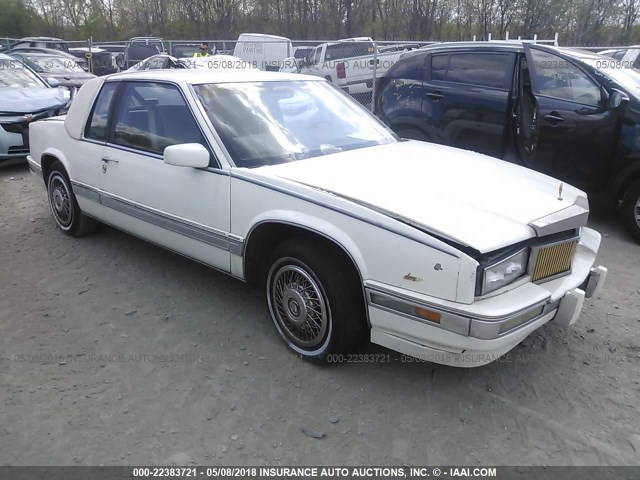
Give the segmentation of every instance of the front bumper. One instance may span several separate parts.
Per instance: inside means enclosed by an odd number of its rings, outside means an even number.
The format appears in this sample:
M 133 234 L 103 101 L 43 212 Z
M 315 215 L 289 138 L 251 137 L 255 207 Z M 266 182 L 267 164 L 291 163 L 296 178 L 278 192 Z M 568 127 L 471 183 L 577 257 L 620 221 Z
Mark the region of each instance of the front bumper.
M 28 140 L 28 127 L 26 123 L 16 122 L 0 122 L 0 160 L 19 157 L 24 157 L 29 153 Z
M 600 234 L 584 227 L 576 253 L 571 274 L 540 284 L 526 283 L 510 292 L 477 301 L 470 305 L 464 305 L 430 299 L 373 282 L 365 282 L 371 325 L 371 341 L 421 360 L 449 365 L 466 367 L 479 366 L 496 360 L 513 348 L 537 328 L 550 321 L 559 326 L 572 325 L 579 317 L 585 298 L 598 295 L 605 281 L 607 270 L 603 267 L 592 268 L 600 241 Z M 437 314 L 437 322 L 423 318 L 417 314 L 418 310 Z

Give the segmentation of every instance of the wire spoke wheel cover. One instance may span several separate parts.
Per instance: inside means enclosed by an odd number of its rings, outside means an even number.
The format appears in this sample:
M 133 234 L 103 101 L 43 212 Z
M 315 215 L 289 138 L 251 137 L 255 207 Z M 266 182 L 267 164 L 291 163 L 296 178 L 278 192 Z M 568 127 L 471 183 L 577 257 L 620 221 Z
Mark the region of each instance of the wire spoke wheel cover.
M 325 295 L 319 284 L 310 273 L 298 265 L 286 262 L 274 265 L 269 276 L 269 306 L 273 316 L 283 334 L 299 348 L 306 350 L 312 350 L 320 346 L 325 340 L 330 321 L 330 313 Z
M 69 188 L 64 178 L 56 172 L 50 176 L 48 184 L 48 195 L 50 208 L 57 224 L 64 230 L 69 230 L 73 224 L 74 209 L 73 202 Z

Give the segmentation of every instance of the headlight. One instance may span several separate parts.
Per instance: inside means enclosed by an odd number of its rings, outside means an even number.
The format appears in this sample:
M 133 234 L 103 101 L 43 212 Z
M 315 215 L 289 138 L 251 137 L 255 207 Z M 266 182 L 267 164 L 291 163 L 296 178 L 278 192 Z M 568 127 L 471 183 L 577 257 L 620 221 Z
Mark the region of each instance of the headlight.
M 489 293 L 509 284 L 526 273 L 529 255 L 529 249 L 525 248 L 512 255 L 484 269 L 481 296 Z

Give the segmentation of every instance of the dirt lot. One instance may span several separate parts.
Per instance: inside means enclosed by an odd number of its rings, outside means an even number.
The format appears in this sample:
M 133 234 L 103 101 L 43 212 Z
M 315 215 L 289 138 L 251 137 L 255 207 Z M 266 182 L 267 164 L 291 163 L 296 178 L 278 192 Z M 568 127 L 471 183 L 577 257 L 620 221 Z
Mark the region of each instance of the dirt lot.
M 581 320 L 568 330 L 547 326 L 532 335 L 504 361 L 471 370 L 402 361 L 400 355 L 372 345 L 365 352 L 392 354 L 391 363 L 357 363 L 320 367 L 300 361 L 283 346 L 271 324 L 261 292 L 203 266 L 107 227 L 84 239 L 72 239 L 55 229 L 42 189 L 23 166 L 0 168 L 0 464 L 7 465 L 229 464 L 351 464 L 640 465 L 640 249 L 611 219 L 595 218 L 591 223 L 605 235 L 599 261 L 611 271 L 602 297 L 586 302 Z M 302 428 L 326 434 L 320 440 L 304 435 Z

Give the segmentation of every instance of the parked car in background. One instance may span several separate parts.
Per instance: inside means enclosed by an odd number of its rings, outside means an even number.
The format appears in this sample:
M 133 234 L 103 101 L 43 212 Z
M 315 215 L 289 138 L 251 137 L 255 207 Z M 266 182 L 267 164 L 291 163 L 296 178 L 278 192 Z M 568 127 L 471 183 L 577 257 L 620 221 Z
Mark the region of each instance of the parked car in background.
M 366 339 L 402 353 L 438 363 L 471 367 L 496 360 L 545 323 L 566 327 L 577 320 L 585 297 L 597 295 L 605 280 L 606 268 L 593 267 L 601 236 L 587 227 L 588 201 L 584 193 L 566 184 L 559 195 L 559 180 L 479 154 L 423 142 L 401 141 L 369 112 L 324 80 L 316 77 L 258 71 L 225 71 L 213 77 L 208 71 L 157 70 L 117 74 L 92 80 L 79 91 L 68 115 L 33 124 L 30 169 L 45 187 L 53 218 L 61 231 L 76 237 L 91 231 L 99 220 L 262 287 L 274 326 L 286 345 L 299 356 L 313 361 L 340 362 Z
M 126 49 L 126 44 L 113 44 L 99 43 L 97 47 L 109 52 L 112 56 L 112 61 L 116 66 L 118 72 L 122 70 L 124 66 L 124 53 Z
M 29 153 L 29 124 L 38 119 L 56 116 L 67 111 L 70 95 L 68 90 L 57 88 L 57 81 L 53 79 L 47 81 L 34 72 L 26 65 L 11 56 L 0 54 L 0 163 L 11 158 L 24 157 Z
M 69 52 L 77 58 L 86 61 L 89 71 L 98 76 L 110 74 L 118 72 L 119 68 L 116 57 L 110 52 L 98 47 L 92 47 L 90 50 L 89 47 L 78 47 L 69 49 Z
M 299 72 L 325 78 L 339 87 L 365 105 L 371 103 L 374 79 L 382 75 L 399 60 L 404 51 L 394 51 L 383 53 L 376 52 L 376 47 L 373 41 L 367 37 L 362 37 L 321 44 L 313 49 L 299 68 Z
M 7 46 L 0 48 L 0 52 L 5 53 L 16 48 L 44 48 L 63 51 L 68 53 L 69 51 L 68 43 L 64 40 L 58 38 L 48 37 L 25 37 L 18 40 L 7 47 Z
M 482 43 L 439 44 L 408 53 L 379 80 L 376 91 L 375 113 L 400 136 L 455 146 L 512 161 L 561 179 L 592 193 L 604 194 L 611 204 L 621 206 L 622 220 L 634 237 L 640 242 L 640 76 L 631 69 L 620 65 L 619 61 L 589 52 L 530 44 L 486 42 Z
M 207 57 L 201 57 L 195 58 L 191 57 L 177 58 L 164 54 L 157 54 L 131 67 L 126 71 L 150 70 L 173 69 L 207 69 L 212 70 L 235 69 L 253 69 L 258 68 L 249 62 L 234 56 L 224 55 L 214 55 Z
M 127 71 L 149 70 L 168 69 L 176 68 L 183 69 L 189 67 L 177 58 L 167 54 L 155 54 L 139 62 L 127 69 Z
M 163 40 L 157 37 L 134 37 L 129 40 L 126 45 L 124 55 L 124 62 L 123 69 L 127 69 L 142 61 L 154 55 L 158 54 L 165 53 L 165 46 Z
M 234 49 L 233 56 L 240 58 L 257 66 L 258 69 L 269 71 L 278 71 L 286 58 L 291 57 L 294 49 L 291 40 L 285 37 L 271 35 L 251 33 L 244 33 L 239 36 Z
M 180 58 L 192 57 L 196 53 L 200 53 L 200 47 L 201 43 L 181 43 L 177 44 L 171 44 L 170 53 L 173 57 Z M 216 47 L 214 43 L 209 43 L 209 54 L 212 55 L 216 53 Z
M 280 72 L 290 73 L 294 73 L 299 72 L 303 65 L 307 62 L 308 56 L 313 50 L 314 46 L 299 46 L 294 48 L 293 56 L 286 58 L 282 64 L 279 69 Z
M 68 89 L 72 95 L 87 81 L 95 77 L 97 75 L 87 72 L 77 65 L 76 61 L 72 61 L 67 57 L 59 55 L 26 52 L 28 53 L 13 53 L 13 57 L 28 65 L 33 70 L 45 78 L 53 78 L 57 80 L 61 86 Z
M 79 66 L 86 71 L 88 66 L 85 58 L 79 58 L 65 51 L 42 47 L 19 47 L 11 49 L 11 54 L 20 53 L 25 54 L 32 53 L 49 54 L 47 55 L 61 56 L 68 59 L 70 63 L 71 62 L 75 62 Z
M 640 46 L 633 46 L 619 49 L 609 50 L 598 52 L 601 55 L 609 56 L 613 58 L 618 62 L 618 67 L 623 68 L 630 68 L 640 73 Z
M 187 57 L 178 59 L 184 64 L 193 69 L 224 70 L 254 70 L 259 68 L 253 63 L 232 55 L 227 55 L 217 54 L 208 57 L 196 58 Z

